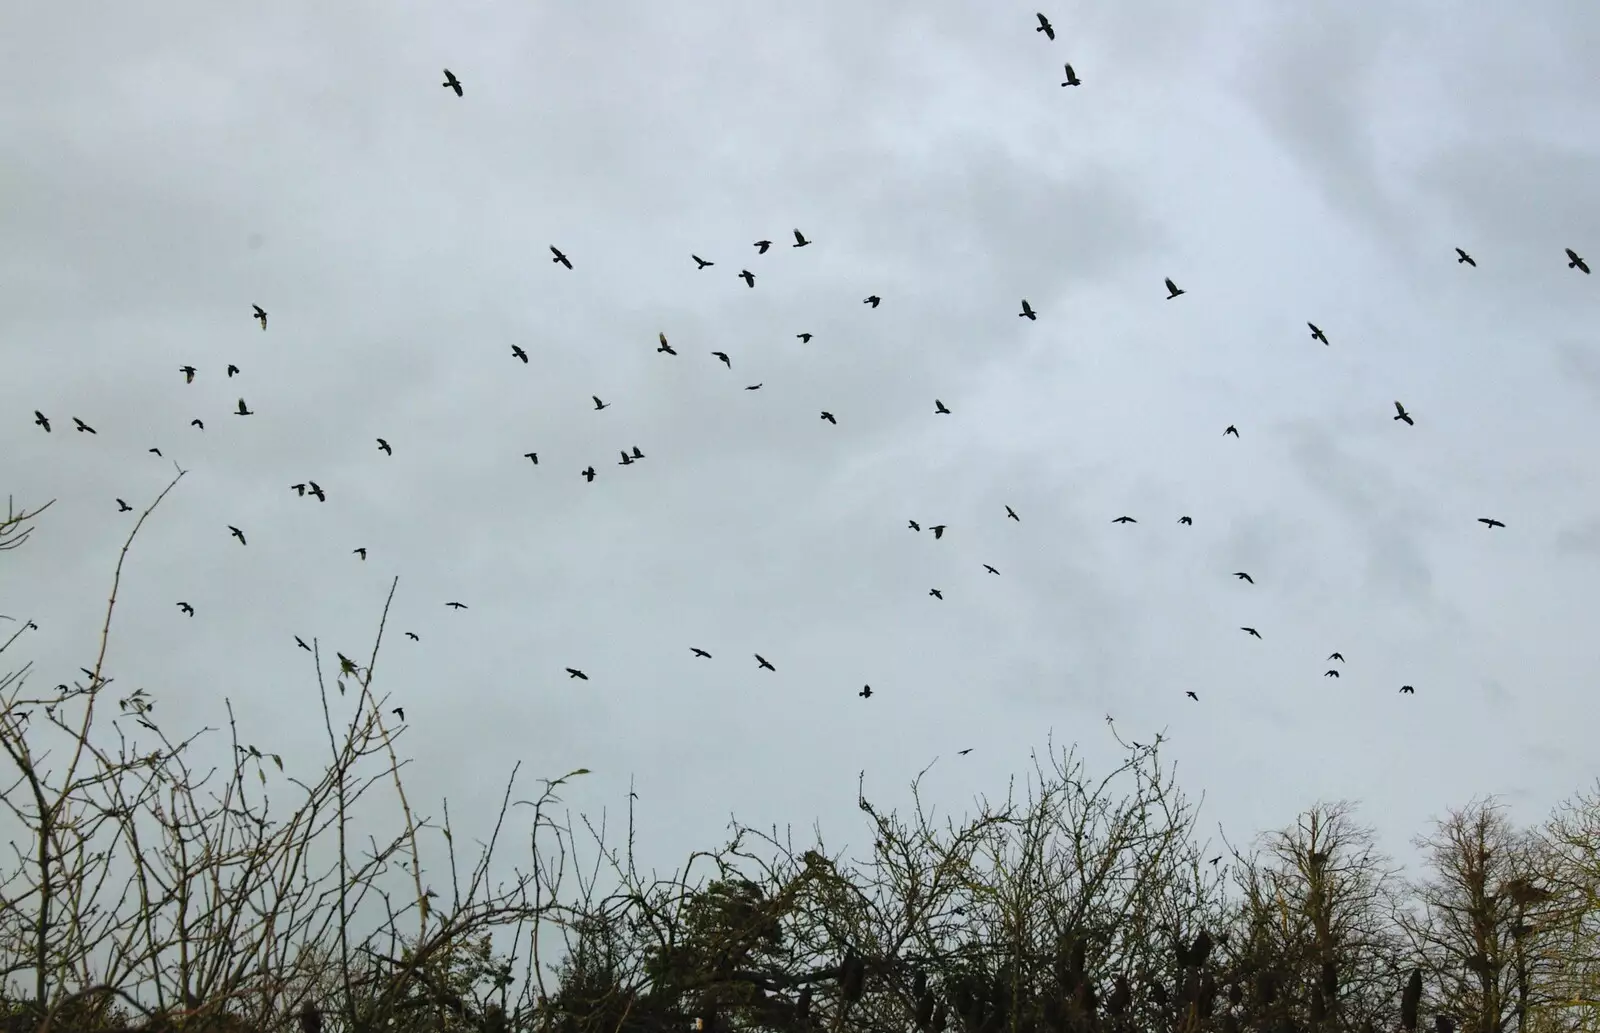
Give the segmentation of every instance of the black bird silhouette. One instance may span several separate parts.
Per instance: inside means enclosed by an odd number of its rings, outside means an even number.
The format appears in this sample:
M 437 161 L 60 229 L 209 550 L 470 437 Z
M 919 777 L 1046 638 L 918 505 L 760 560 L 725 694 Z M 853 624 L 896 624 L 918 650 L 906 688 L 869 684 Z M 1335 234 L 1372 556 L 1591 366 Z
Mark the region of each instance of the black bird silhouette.
M 187 602 L 180 601 L 176 605 L 187 615 L 191 617 L 194 615 L 195 611 L 192 605 Z
M 1186 690 L 1186 695 L 1193 700 L 1198 701 L 1198 696 L 1194 691 L 1190 690 Z
M 938 589 L 930 589 L 929 595 L 941 600 L 943 599 L 942 592 Z
M 629 465 L 633 463 L 633 460 L 626 450 L 621 450 L 621 459 L 618 465 Z
M 793 232 L 796 242 L 792 247 L 801 247 L 806 246 L 811 242 L 805 238 L 799 229 L 795 229 Z
M 660 353 L 665 353 L 671 355 L 677 355 L 676 351 L 670 346 L 665 336 L 664 332 L 658 332 L 659 345 L 657 351 Z
M 697 647 L 691 647 L 691 650 L 694 656 L 702 658 L 712 658 L 712 654 L 705 650 Z
M 49 419 L 41 412 L 36 410 L 34 413 L 35 419 L 34 421 L 35 425 L 42 427 L 47 433 L 52 431 Z
M 1476 268 L 1476 262 L 1470 255 L 1461 248 L 1455 248 L 1458 255 L 1458 264 L 1465 263 Z
M 1241 627 L 1240 630 L 1244 631 L 1250 635 L 1259 639 L 1263 638 L 1256 629 L 1249 627 Z
M 1324 677 L 1332 677 L 1336 678 L 1340 677 L 1340 672 L 1335 669 L 1331 669 L 1325 672 Z
M 395 714 L 401 721 L 405 720 L 404 708 L 400 707 L 397 707 L 392 709 L 391 713 Z
M 384 453 L 392 456 L 392 449 L 386 440 L 380 437 L 376 439 L 377 444 Z
M 587 482 L 592 483 L 596 475 L 594 467 L 591 465 L 581 472 L 581 476 L 585 478 Z
M 1308 321 L 1307 324 L 1311 331 L 1312 339 L 1320 341 L 1326 346 L 1330 343 L 1323 331 L 1315 324 Z
M 747 385 L 744 390 L 751 391 L 757 390 L 762 387 L 764 382 L 751 385 Z
M 967 748 L 962 750 L 957 751 L 959 755 L 964 756 L 970 754 L 973 750 L 973 748 Z
M 1342 663 L 1346 661 L 1340 652 L 1334 652 L 1329 655 L 1328 660 L 1332 661 L 1335 660 Z
M 1413 686 L 1407 685 L 1403 685 L 1399 690 L 1400 693 L 1405 694 L 1414 694 L 1415 690 Z
M 119 508 L 119 512 L 132 512 L 132 507 L 120 498 L 115 499 Z
M 238 528 L 231 525 L 228 525 L 231 535 L 237 538 L 241 543 L 241 545 L 247 545 L 246 539 L 242 531 Z
M 1244 581 L 1254 584 L 1253 579 L 1248 573 L 1241 571 L 1239 572 L 1234 572 L 1233 576 Z
M 727 367 L 731 369 L 731 361 L 729 357 L 725 352 L 719 351 L 714 351 L 710 353 L 724 363 Z
M 942 401 L 936 398 L 935 403 L 936 405 L 935 414 L 950 414 L 951 410 L 946 407 Z
M 309 491 L 321 502 L 326 502 L 326 496 L 324 492 L 316 482 L 310 480 L 309 485 Z
M 186 376 L 186 383 L 192 384 L 197 369 L 191 365 L 186 365 L 178 368 Z
M 835 425 L 837 424 L 836 419 L 832 413 L 827 411 L 822 411 L 820 417 L 823 420 Z
M 758 254 L 765 254 L 771 246 L 772 242 L 769 240 L 759 240 L 752 245 L 758 248 Z
M 236 411 L 237 415 L 245 416 L 253 414 L 251 410 L 249 410 L 244 399 L 240 398 L 238 401 L 238 407 Z
M 1177 287 L 1171 278 L 1166 278 L 1164 282 L 1168 292 L 1167 300 L 1171 300 L 1187 292 Z
M 232 364 L 228 364 L 226 368 L 226 374 L 230 379 L 235 375 L 241 372 L 240 368 L 236 365 Z
M 1053 41 L 1056 37 L 1051 23 L 1043 13 L 1037 13 L 1036 17 L 1039 23 L 1035 31 L 1045 33 L 1048 39 Z
M 1239 437 L 1239 433 L 1235 425 L 1229 424 L 1223 433 L 1224 436 L 1231 434 L 1236 437 Z
M 1565 251 L 1569 261 L 1568 268 L 1576 268 L 1581 270 L 1584 274 L 1589 274 L 1590 270 L 1584 259 L 1579 256 L 1570 248 L 1566 248 Z
M 986 563 L 982 565 L 991 574 L 997 575 L 1000 573 L 996 568 Z
M 406 637 L 414 641 L 420 641 L 419 637 L 416 633 L 409 631 L 405 632 Z
M 696 255 L 691 254 L 691 258 L 697 263 L 697 269 L 702 269 L 715 264 L 714 262 L 705 260 Z
M 599 411 L 609 407 L 610 403 L 605 403 L 597 396 L 591 396 L 594 403 L 594 407 L 595 411 Z
M 814 335 L 808 332 L 796 334 L 796 337 L 803 343 L 808 343 L 812 339 Z
M 306 651 L 311 652 L 312 648 L 302 639 L 298 636 L 294 636 L 297 646 Z
M 864 685 L 862 690 L 858 691 L 858 696 L 865 699 L 872 697 L 873 691 L 869 685 Z
M 95 430 L 80 419 L 76 417 L 72 417 L 74 423 L 77 431 L 81 433 L 86 432 L 92 434 L 98 434 Z
M 451 602 L 447 602 L 447 607 L 454 608 L 459 610 L 468 608 L 465 604 L 453 601 Z
M 512 353 L 515 358 L 519 359 L 526 365 L 529 361 L 527 354 L 520 346 L 513 344 L 511 347 Z
M 759 667 L 771 671 L 775 672 L 775 668 L 772 664 L 759 654 L 753 654 L 758 663 Z
M 260 305 L 253 305 L 254 316 L 259 322 L 263 331 L 267 330 L 267 324 L 268 320 L 267 313 Z
M 1114 519 L 1112 523 L 1136 523 L 1137 519 L 1125 515 Z
M 149 449 L 148 451 L 159 456 L 163 456 L 159 448 L 154 448 Z
M 915 531 L 921 532 L 921 527 L 917 521 L 913 520 L 908 520 L 909 528 Z
M 870 295 L 862 302 L 869 305 L 875 309 L 878 307 L 881 302 L 881 298 L 876 295 Z
M 353 554 L 358 554 L 363 561 L 365 561 L 367 557 L 367 549 L 364 547 L 359 547 L 353 550 Z
M 588 680 L 588 676 L 581 670 L 569 667 L 565 669 L 569 675 L 569 679 L 574 678 L 584 680 Z
M 300 497 L 304 497 L 306 490 L 306 485 L 302 483 L 291 485 L 291 490 L 296 490 Z
M 1414 426 L 1414 422 L 1411 416 L 1399 401 L 1394 402 L 1397 413 L 1398 414 L 1391 419 L 1404 422 L 1408 425 Z
M 1022 311 L 1018 314 L 1019 318 L 1027 318 L 1031 321 L 1036 320 L 1036 313 L 1032 308 L 1027 299 L 1021 299 Z
M 571 271 L 572 265 L 566 255 L 560 250 L 554 246 L 548 246 L 553 256 L 552 262 L 561 264 Z
M 1478 518 L 1478 522 L 1483 523 L 1487 528 L 1491 529 L 1495 527 L 1503 527 L 1507 526 L 1502 522 L 1493 518 Z
M 1193 522 L 1191 517 L 1187 516 L 1180 516 L 1178 523 L 1182 525 L 1192 525 Z
M 1076 86 L 1081 85 L 1081 81 L 1076 75 L 1070 63 L 1064 65 L 1066 80 L 1061 83 L 1062 87 Z
M 743 270 L 738 274 L 740 278 L 744 279 L 748 287 L 753 288 L 754 282 L 754 274 L 747 270 Z
M 1020 519 L 1013 509 L 1008 505 L 1004 506 L 1008 518 L 1020 523 Z
M 933 532 L 936 539 L 942 538 L 942 535 L 946 529 L 946 525 L 931 525 L 930 528 Z
M 198 418 L 191 420 L 191 426 L 195 426 L 203 431 L 204 429 L 204 425 L 202 420 Z
M 636 460 L 646 458 L 637 445 L 632 447 L 632 458 Z
M 440 86 L 453 89 L 458 97 L 463 96 L 462 86 L 459 80 L 455 74 L 446 68 L 442 71 L 445 76 L 445 80 Z

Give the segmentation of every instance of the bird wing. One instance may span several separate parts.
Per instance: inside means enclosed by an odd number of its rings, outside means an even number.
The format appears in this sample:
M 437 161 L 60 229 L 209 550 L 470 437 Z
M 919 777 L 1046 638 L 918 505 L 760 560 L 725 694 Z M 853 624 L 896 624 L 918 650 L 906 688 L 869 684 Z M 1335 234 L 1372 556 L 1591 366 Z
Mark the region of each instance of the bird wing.
M 1393 402 L 1398 414 L 1405 415 L 1405 410 L 1401 402 L 1397 400 Z
M 1175 283 L 1168 277 L 1164 282 L 1169 292 L 1175 292 L 1177 289 Z

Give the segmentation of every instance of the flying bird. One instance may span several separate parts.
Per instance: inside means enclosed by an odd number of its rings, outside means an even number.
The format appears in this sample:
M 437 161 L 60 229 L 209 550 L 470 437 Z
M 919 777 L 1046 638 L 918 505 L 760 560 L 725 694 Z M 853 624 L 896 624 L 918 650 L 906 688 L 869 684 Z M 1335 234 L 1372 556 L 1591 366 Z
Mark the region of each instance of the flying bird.
M 930 530 L 932 530 L 936 539 L 940 539 L 946 528 L 946 525 L 931 525 Z
M 148 451 L 159 456 L 163 455 L 159 449 L 154 447 L 148 450 Z
M 1342 663 L 1346 661 L 1341 652 L 1334 652 L 1329 655 L 1328 660 L 1333 661 L 1335 660 Z
M 1476 262 L 1470 255 L 1461 248 L 1455 248 L 1458 255 L 1458 264 L 1467 264 L 1476 268 Z
M 465 604 L 455 601 L 447 602 L 447 607 L 454 608 L 459 610 L 468 608 Z
M 646 458 L 637 445 L 632 447 L 632 458 L 636 460 Z
M 95 430 L 80 419 L 76 417 L 72 417 L 74 423 L 77 431 L 81 433 L 86 432 L 92 434 L 98 434 Z
M 1115 523 L 1137 523 L 1136 519 L 1126 515 L 1116 518 L 1111 522 Z
M 930 589 L 929 595 L 938 599 L 942 600 L 943 598 L 942 592 L 938 589 Z
M 809 343 L 814 335 L 808 332 L 796 334 L 796 336 L 802 343 Z
M 1050 22 L 1043 13 L 1037 13 L 1036 16 L 1039 24 L 1034 31 L 1046 33 L 1047 39 L 1053 41 L 1055 38 L 1054 30 Z
M 690 647 L 694 656 L 701 658 L 712 658 L 712 654 L 705 650 L 698 647 Z
M 996 568 L 986 563 L 982 565 L 991 574 L 997 575 L 1000 573 Z
M 238 402 L 238 407 L 236 411 L 236 415 L 246 416 L 254 413 L 250 410 L 249 410 L 244 399 L 239 397 Z
M 397 707 L 392 709 L 391 713 L 395 714 L 401 722 L 405 720 L 404 708 L 400 707 Z
M 1407 685 L 1403 685 L 1399 690 L 1400 693 L 1405 694 L 1414 694 L 1415 690 L 1413 686 Z
M 1070 63 L 1064 65 L 1066 80 L 1061 83 L 1062 87 L 1076 86 L 1081 85 L 1081 81 L 1076 75 Z
M 769 240 L 761 240 L 754 243 L 754 245 L 758 250 L 758 254 L 765 254 L 771 246 L 772 242 Z
M 705 260 L 696 255 L 691 254 L 691 258 L 697 263 L 697 269 L 702 269 L 715 264 L 714 262 Z
M 1590 274 L 1590 270 L 1584 259 L 1579 256 L 1570 248 L 1566 248 L 1565 251 L 1569 261 L 1568 268 L 1577 268 L 1586 274 Z
M 187 384 L 192 384 L 197 369 L 191 365 L 186 365 L 178 368 L 185 375 Z
M 1198 701 L 1198 696 L 1194 691 L 1190 690 L 1186 690 L 1186 696 L 1195 701 Z
M 524 453 L 522 457 L 530 459 L 533 465 L 538 465 L 538 456 L 537 452 Z
M 392 449 L 386 440 L 380 437 L 376 439 L 377 444 L 384 453 L 392 456 Z
M 633 459 L 626 450 L 621 450 L 621 459 L 618 465 L 631 465 L 634 461 Z
M 1322 342 L 1326 347 L 1329 343 L 1327 337 L 1321 329 L 1315 324 L 1308 321 L 1306 325 L 1310 328 L 1312 338 Z
M 1253 578 L 1248 573 L 1241 571 L 1232 573 L 1234 574 L 1232 575 L 1241 580 L 1254 584 Z
M 1022 311 L 1018 314 L 1019 318 L 1026 318 L 1032 321 L 1036 321 L 1036 313 L 1032 308 L 1027 299 L 1021 299 Z
M 1391 419 L 1404 422 L 1408 425 L 1414 426 L 1414 422 L 1410 414 L 1407 412 L 1402 403 L 1397 400 L 1394 404 L 1397 414 Z
M 187 602 L 180 601 L 176 604 L 186 615 L 191 617 L 194 615 L 195 611 L 192 605 Z
M 254 316 L 259 322 L 263 331 L 267 329 L 268 316 L 266 311 L 260 305 L 253 305 Z
M 311 652 L 312 648 L 302 639 L 298 636 L 294 636 L 297 646 L 306 651 Z
M 570 261 L 564 253 L 554 246 L 548 246 L 553 256 L 552 262 L 561 264 L 570 271 L 572 268 Z
M 875 309 L 879 306 L 881 299 L 878 295 L 870 295 L 862 302 L 869 305 Z
M 461 83 L 455 74 L 446 68 L 442 71 L 445 76 L 445 81 L 440 85 L 444 88 L 452 88 L 458 97 L 463 96 L 463 91 Z
M 676 351 L 670 346 L 665 336 L 664 332 L 658 332 L 659 344 L 657 350 L 659 353 L 663 353 L 671 355 L 677 355 Z
M 582 680 L 588 680 L 588 676 L 581 670 L 569 667 L 565 669 L 569 675 L 569 679 L 575 678 Z
M 585 478 L 587 482 L 592 483 L 595 478 L 596 474 L 594 467 L 591 465 L 581 472 L 581 476 Z
M 120 498 L 114 500 L 118 503 L 118 512 L 132 512 L 132 507 Z
M 743 270 L 738 274 L 740 278 L 744 279 L 748 287 L 753 288 L 754 284 L 754 274 L 747 270 Z
M 597 396 L 591 396 L 594 403 L 594 407 L 595 411 L 599 411 L 609 407 L 610 403 L 605 403 Z
M 1187 525 L 1192 526 L 1193 522 L 1191 517 L 1187 516 L 1180 516 L 1177 522 L 1181 525 Z
M 1167 300 L 1171 300 L 1187 292 L 1177 287 L 1171 278 L 1166 278 L 1164 282 L 1168 292 Z
M 324 492 L 316 482 L 310 480 L 309 485 L 309 490 L 320 502 L 326 502 L 326 496 Z
M 527 354 L 520 346 L 513 344 L 511 347 L 512 353 L 515 358 L 519 359 L 526 365 L 529 361 Z
M 973 748 L 967 748 L 962 750 L 957 751 L 959 755 L 964 756 L 970 754 L 973 750 Z
M 1504 528 L 1506 525 L 1502 522 L 1493 518 L 1478 518 L 1478 522 L 1484 524 L 1487 528 L 1491 529 L 1495 527 L 1499 527 Z
M 751 385 L 747 385 L 744 390 L 751 391 L 757 390 L 762 387 L 764 382 Z
M 229 363 L 226 368 L 226 376 L 231 379 L 235 375 L 241 372 L 240 368 L 237 365 Z
M 1329 677 L 1340 678 L 1340 672 L 1335 669 L 1331 669 L 1325 672 L 1324 677 Z
M 918 522 L 914 520 L 908 520 L 909 528 L 920 533 L 921 528 Z
M 296 490 L 300 497 L 304 497 L 306 490 L 306 485 L 302 483 L 291 485 L 291 490 Z
M 34 413 L 35 419 L 34 424 L 41 427 L 47 432 L 51 432 L 51 427 L 49 419 L 41 412 L 36 410 Z
M 796 242 L 792 247 L 801 247 L 806 246 L 811 242 L 805 238 L 799 229 L 795 229 L 793 232 Z
M 198 418 L 191 420 L 191 426 L 197 427 L 203 431 L 204 429 L 204 425 L 202 420 Z
M 942 402 L 942 401 L 936 398 L 935 403 L 936 405 L 935 414 L 950 414 L 951 412 Z
M 241 543 L 241 545 L 247 545 L 246 539 L 242 531 L 238 528 L 231 525 L 227 525 L 232 536 L 237 538 Z
M 353 550 L 353 554 L 358 554 L 363 562 L 367 557 L 367 549 L 364 547 L 359 547 Z
M 1013 509 L 1008 505 L 1004 506 L 1008 518 L 1020 523 L 1020 519 Z
M 753 654 L 758 663 L 759 667 L 771 671 L 775 672 L 775 667 L 768 661 L 759 654 Z
M 716 358 L 723 362 L 727 367 L 731 369 L 731 361 L 729 357 L 725 352 L 719 351 L 712 351 L 711 354 Z
M 860 697 L 864 699 L 872 697 L 873 691 L 869 685 L 864 685 L 862 689 L 856 694 Z
M 1224 436 L 1231 434 L 1236 437 L 1239 437 L 1239 433 L 1235 425 L 1229 424 L 1223 433 Z
M 820 417 L 822 419 L 832 424 L 837 425 L 836 419 L 832 413 L 827 411 L 822 411 Z
M 414 641 L 420 641 L 419 637 L 416 633 L 409 631 L 405 632 L 406 637 Z
M 1263 638 L 1256 629 L 1249 627 L 1241 627 L 1240 630 L 1244 631 L 1250 635 L 1259 639 Z

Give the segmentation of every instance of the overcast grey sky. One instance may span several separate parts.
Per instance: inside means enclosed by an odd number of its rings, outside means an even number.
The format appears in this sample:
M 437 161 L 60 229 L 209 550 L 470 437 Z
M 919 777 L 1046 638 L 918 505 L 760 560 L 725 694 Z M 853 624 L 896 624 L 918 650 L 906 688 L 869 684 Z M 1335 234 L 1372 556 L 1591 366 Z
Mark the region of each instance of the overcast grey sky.
M 480 834 L 513 762 L 540 776 L 594 769 L 566 798 L 575 809 L 617 808 L 637 780 L 642 843 L 659 864 L 718 839 L 730 812 L 756 824 L 819 821 L 833 844 L 860 840 L 856 772 L 887 802 L 936 755 L 927 796 L 946 810 L 999 790 L 1052 732 L 1106 771 L 1118 757 L 1103 717 L 1140 742 L 1164 729 L 1183 783 L 1235 837 L 1287 821 L 1315 799 L 1355 798 L 1395 852 L 1432 814 L 1492 791 L 1532 818 L 1593 778 L 1600 443 L 1600 279 L 1566 268 L 1565 246 L 1600 262 L 1600 105 L 1591 76 L 1600 12 L 1584 2 L 1407 6 L 1351 0 L 1053 3 L 1054 43 L 1034 31 L 1034 4 L 821 0 L 810 3 L 280 3 L 250 9 L 178 0 L 155 7 L 17 8 L 0 39 L 12 87 L 0 103 L 0 482 L 24 504 L 59 498 L 29 547 L 4 559 L 0 610 L 40 624 L 6 659 L 35 661 L 37 689 L 68 679 L 91 656 L 112 568 L 131 521 L 112 500 L 146 506 L 180 463 L 190 471 L 134 546 L 107 668 L 123 687 L 147 687 L 170 728 L 221 723 L 230 697 L 248 738 L 306 768 L 321 762 L 311 665 L 292 635 L 365 658 L 390 578 L 401 578 L 376 685 L 406 707 L 413 790 Z M 326 488 L 326 504 L 288 490 L 309 478 Z

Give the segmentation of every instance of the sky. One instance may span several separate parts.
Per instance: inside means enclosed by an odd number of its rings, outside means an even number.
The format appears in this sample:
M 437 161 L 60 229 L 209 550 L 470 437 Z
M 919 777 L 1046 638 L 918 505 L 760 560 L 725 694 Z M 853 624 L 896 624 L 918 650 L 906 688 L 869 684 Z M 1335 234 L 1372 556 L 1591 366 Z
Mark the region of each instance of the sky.
M 42 691 L 92 660 L 111 575 L 131 523 L 181 466 L 189 472 L 141 531 L 125 570 L 105 673 L 153 695 L 169 731 L 225 728 L 230 701 L 244 737 L 306 774 L 325 762 L 313 668 L 294 636 L 366 661 L 392 578 L 400 579 L 373 685 L 407 713 L 399 740 L 415 805 L 483 838 L 514 764 L 528 780 L 590 768 L 563 796 L 573 811 L 617 813 L 635 788 L 641 851 L 665 868 L 721 839 L 728 820 L 822 829 L 831 847 L 864 844 L 855 779 L 891 806 L 929 764 L 924 797 L 947 813 L 999 793 L 1052 738 L 1106 773 L 1124 756 L 1109 730 L 1161 746 L 1212 833 L 1243 841 L 1318 800 L 1353 800 L 1393 854 L 1446 809 L 1493 792 L 1529 821 L 1592 781 L 1600 499 L 1593 458 L 1600 435 L 1600 279 L 1567 267 L 1564 247 L 1600 263 L 1600 98 L 1591 87 L 1600 11 L 1576 0 L 1466 6 L 1351 0 L 1051 3 L 1055 41 L 1035 31 L 1034 4 L 820 0 L 807 4 L 278 3 L 252 11 L 176 0 L 159 8 L 18 9 L 0 43 L 13 86 L 0 105 L 0 486 L 22 506 L 57 500 L 27 547 L 0 558 L 0 613 L 38 623 L 4 657 Z M 314 479 L 327 502 L 289 490 Z

